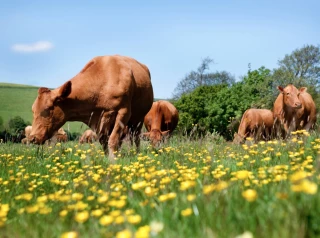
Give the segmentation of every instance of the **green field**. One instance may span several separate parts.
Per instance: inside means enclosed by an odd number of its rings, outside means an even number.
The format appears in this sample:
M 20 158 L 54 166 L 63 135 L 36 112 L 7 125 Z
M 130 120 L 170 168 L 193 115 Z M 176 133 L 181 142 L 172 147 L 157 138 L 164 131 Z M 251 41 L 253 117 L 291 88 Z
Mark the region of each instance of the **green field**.
M 116 164 L 110 164 L 103 154 L 100 144 L 88 144 L 80 145 L 74 142 L 47 147 L 27 146 L 19 144 L 0 144 L 0 237 L 62 237 L 126 237 L 130 238 L 155 237 L 192 237 L 227 238 L 231 237 L 282 238 L 320 237 L 320 193 L 318 188 L 320 179 L 320 138 L 318 134 L 300 131 L 286 141 L 275 141 L 253 143 L 249 139 L 246 144 L 241 146 L 223 142 L 216 143 L 211 136 L 194 140 L 176 135 L 160 149 L 154 150 L 144 141 L 139 154 L 126 143 L 116 155 Z
M 3 119 L 5 124 L 12 118 L 16 116 L 20 116 L 26 121 L 32 123 L 32 117 L 33 119 L 31 108 L 33 103 L 37 96 L 38 87 L 31 86 L 25 85 L 4 83 L 0 83 L 0 115 Z M 68 122 L 62 127 L 65 129 L 70 130 L 70 132 L 83 132 L 87 127 L 83 123 L 77 122 Z

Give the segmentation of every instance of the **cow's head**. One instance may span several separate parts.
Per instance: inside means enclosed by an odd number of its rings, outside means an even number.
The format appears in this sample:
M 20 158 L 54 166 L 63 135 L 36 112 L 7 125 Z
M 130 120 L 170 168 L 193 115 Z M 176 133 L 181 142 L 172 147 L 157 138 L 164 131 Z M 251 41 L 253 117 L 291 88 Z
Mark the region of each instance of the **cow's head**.
M 51 91 L 47 88 L 40 88 L 38 91 L 38 95 L 32 107 L 33 115 L 32 132 L 31 130 L 30 140 L 38 144 L 43 144 L 47 139 L 51 138 L 56 131 L 65 123 L 65 115 L 60 106 L 63 101 L 68 97 L 71 92 L 71 80 L 62 85 L 61 87 Z
M 278 90 L 283 94 L 283 102 L 285 106 L 295 109 L 300 109 L 302 106 L 302 104 L 299 98 L 301 93 L 305 92 L 308 89 L 304 87 L 303 87 L 298 90 L 295 86 L 290 84 L 284 88 L 280 86 L 278 86 Z
M 154 129 L 149 132 L 145 133 L 143 133 L 143 136 L 147 138 L 151 141 L 151 145 L 154 147 L 158 147 L 163 140 L 168 136 L 170 131 L 169 130 L 165 131 L 161 131 L 157 129 Z

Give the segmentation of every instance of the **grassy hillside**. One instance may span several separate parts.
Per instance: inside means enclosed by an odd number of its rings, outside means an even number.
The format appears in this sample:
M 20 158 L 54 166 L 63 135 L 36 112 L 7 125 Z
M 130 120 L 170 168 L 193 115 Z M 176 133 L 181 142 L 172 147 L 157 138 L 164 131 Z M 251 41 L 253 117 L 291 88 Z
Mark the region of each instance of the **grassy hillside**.
M 0 115 L 3 119 L 5 124 L 12 118 L 16 116 L 20 116 L 26 121 L 32 123 L 32 117 L 33 119 L 31 108 L 34 101 L 37 96 L 38 87 L 31 86 L 27 85 L 14 84 L 6 83 L 0 83 Z M 81 132 L 85 130 L 86 126 L 83 125 L 83 123 L 75 122 L 69 122 L 64 125 L 64 129 L 68 129 L 72 132 Z

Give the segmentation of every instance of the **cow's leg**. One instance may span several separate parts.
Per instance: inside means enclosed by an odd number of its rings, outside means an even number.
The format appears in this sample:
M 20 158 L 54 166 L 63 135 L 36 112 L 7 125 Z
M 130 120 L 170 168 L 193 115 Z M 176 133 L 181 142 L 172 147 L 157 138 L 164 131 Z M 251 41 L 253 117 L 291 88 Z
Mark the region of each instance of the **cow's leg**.
M 114 152 L 118 151 L 119 146 L 120 144 L 120 140 L 122 136 L 124 130 L 130 118 L 131 114 L 132 113 L 128 112 L 128 109 L 120 109 L 116 117 L 115 123 L 110 136 L 108 140 L 109 158 L 112 159 L 115 157 Z
M 116 113 L 113 111 L 109 111 L 111 112 L 104 112 L 101 116 L 99 123 L 98 128 L 99 141 L 103 148 L 105 155 L 109 154 L 108 153 L 108 144 L 109 136 L 111 132 L 112 128 L 115 123 Z M 87 139 L 86 137 L 86 142 L 89 143 L 88 137 Z
M 304 128 L 307 132 L 308 131 L 313 128 L 313 127 L 315 123 L 315 121 L 314 120 L 310 120 L 310 118 L 312 117 L 308 116 L 307 121 L 303 127 L 303 130 Z
M 142 122 L 138 123 L 138 124 L 135 130 L 132 131 L 134 131 L 133 138 L 138 152 L 140 149 L 140 135 L 143 124 L 143 122 Z

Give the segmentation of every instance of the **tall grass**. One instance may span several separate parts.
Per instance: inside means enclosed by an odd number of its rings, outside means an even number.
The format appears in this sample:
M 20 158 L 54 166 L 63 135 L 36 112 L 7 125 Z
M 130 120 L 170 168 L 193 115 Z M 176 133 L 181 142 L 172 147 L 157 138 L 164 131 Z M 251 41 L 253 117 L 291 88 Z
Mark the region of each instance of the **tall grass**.
M 318 188 L 320 176 L 319 171 L 320 161 L 318 157 L 320 142 L 318 135 L 299 132 L 289 140 L 254 143 L 248 139 L 247 144 L 239 146 L 223 142 L 216 143 L 210 136 L 196 140 L 184 137 L 173 136 L 162 148 L 155 150 L 149 147 L 147 142 L 142 143 L 141 151 L 137 152 L 127 144 L 123 145 L 117 156 L 117 164 L 109 164 L 103 153 L 99 144 L 81 145 L 71 142 L 50 147 L 27 146 L 18 144 L 0 144 L 0 205 L 0 236 L 6 237 L 78 237 L 235 237 L 244 234 L 260 237 L 320 237 L 320 198 Z

